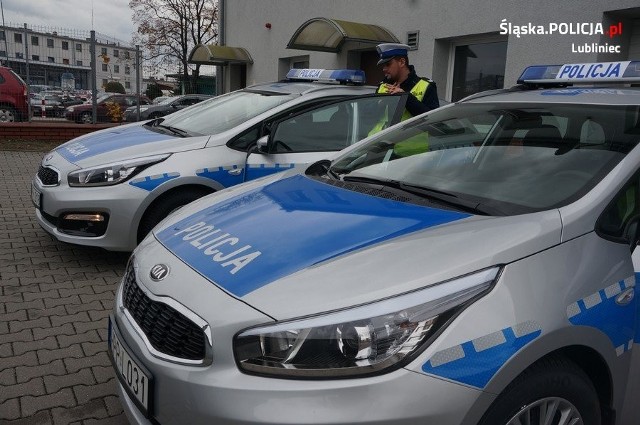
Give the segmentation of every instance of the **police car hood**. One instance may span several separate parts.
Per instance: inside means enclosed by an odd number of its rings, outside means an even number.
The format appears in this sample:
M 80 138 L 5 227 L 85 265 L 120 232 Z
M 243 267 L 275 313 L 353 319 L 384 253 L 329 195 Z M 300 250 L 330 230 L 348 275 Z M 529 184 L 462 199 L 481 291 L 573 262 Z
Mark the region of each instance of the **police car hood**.
M 185 138 L 177 137 L 163 133 L 152 131 L 141 123 L 129 124 L 96 131 L 74 139 L 58 147 L 55 151 L 70 162 L 82 168 L 86 167 L 158 154 L 178 152 L 202 148 L 206 145 L 209 136 Z
M 486 217 L 406 203 L 344 189 L 300 175 L 293 175 L 226 195 L 222 193 L 185 207 L 154 232 L 157 239 L 171 252 L 203 277 L 203 284 L 213 284 L 261 311 L 279 320 L 328 311 L 365 303 L 424 287 L 491 266 L 508 263 L 560 243 L 561 225 L 558 210 L 511 217 Z

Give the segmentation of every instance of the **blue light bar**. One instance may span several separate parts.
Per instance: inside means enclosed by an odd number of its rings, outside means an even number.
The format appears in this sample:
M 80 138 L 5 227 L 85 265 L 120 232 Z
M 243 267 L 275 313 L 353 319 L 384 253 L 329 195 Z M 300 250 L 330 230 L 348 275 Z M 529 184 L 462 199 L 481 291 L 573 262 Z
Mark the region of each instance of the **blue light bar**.
M 292 80 L 319 81 L 341 83 L 364 84 L 365 80 L 365 72 L 361 70 L 339 69 L 341 70 L 321 69 L 296 69 L 294 68 L 289 71 L 285 79 Z
M 618 62 L 582 63 L 558 65 L 537 65 L 526 68 L 518 80 L 519 84 L 525 83 L 534 84 L 555 84 L 592 83 L 604 82 L 611 83 L 621 83 L 640 82 L 640 61 L 622 61 Z

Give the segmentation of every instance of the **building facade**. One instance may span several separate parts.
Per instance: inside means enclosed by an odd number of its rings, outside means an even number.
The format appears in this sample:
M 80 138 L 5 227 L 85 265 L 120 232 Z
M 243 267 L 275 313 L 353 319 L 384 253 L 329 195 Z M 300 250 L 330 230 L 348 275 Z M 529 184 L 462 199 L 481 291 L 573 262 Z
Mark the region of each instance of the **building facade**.
M 567 0 L 562 2 L 513 0 L 489 0 L 485 2 L 472 2 L 461 0 L 352 0 L 347 2 L 335 0 L 318 1 L 302 0 L 220 0 L 223 12 L 224 45 L 245 48 L 253 62 L 225 65 L 223 69 L 225 92 L 258 82 L 282 78 L 291 67 L 330 68 L 364 68 L 369 83 L 379 82 L 382 75 L 376 64 L 375 45 L 385 39 L 375 36 L 378 26 L 387 31 L 398 41 L 413 46 L 408 56 L 419 75 L 429 77 L 436 81 L 440 97 L 455 101 L 475 92 L 514 85 L 525 67 L 532 64 L 557 64 L 640 59 L 640 5 L 637 0 L 617 0 L 609 2 L 590 0 Z
M 92 90 L 91 68 L 91 41 L 89 32 L 76 32 L 42 31 L 9 26 L 0 26 L 0 60 L 5 66 L 9 66 L 31 85 L 42 85 L 70 89 Z M 137 88 L 136 83 L 136 49 L 117 41 L 109 40 L 105 37 L 97 36 L 95 52 L 97 89 L 99 90 L 110 81 L 120 82 L 127 92 L 135 93 Z M 29 74 L 27 79 L 27 60 L 29 64 Z

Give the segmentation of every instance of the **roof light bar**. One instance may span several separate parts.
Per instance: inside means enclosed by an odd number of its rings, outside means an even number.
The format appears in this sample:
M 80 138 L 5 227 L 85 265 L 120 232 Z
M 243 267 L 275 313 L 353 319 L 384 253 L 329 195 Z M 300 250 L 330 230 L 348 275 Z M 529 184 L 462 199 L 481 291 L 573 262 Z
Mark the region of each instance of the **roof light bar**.
M 365 75 L 364 71 L 360 70 L 340 69 L 336 70 L 328 69 L 294 69 L 296 68 L 290 70 L 286 76 L 286 79 L 291 80 L 320 81 L 340 83 L 364 84 L 365 80 Z
M 527 67 L 517 81 L 520 84 L 526 83 L 531 84 L 551 84 L 562 85 L 578 83 L 597 83 L 601 82 L 612 83 L 621 83 L 640 82 L 640 61 L 621 61 L 617 62 L 581 63 L 557 65 L 538 65 Z

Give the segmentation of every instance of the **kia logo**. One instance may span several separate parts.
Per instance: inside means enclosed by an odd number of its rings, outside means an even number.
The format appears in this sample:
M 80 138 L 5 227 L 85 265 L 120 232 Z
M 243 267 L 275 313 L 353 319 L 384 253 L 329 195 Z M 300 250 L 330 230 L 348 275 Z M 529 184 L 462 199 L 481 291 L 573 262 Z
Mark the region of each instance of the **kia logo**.
M 169 273 L 169 267 L 163 264 L 157 264 L 151 268 L 150 275 L 151 279 L 154 281 L 160 281 L 164 279 Z

